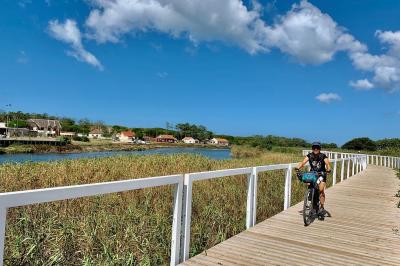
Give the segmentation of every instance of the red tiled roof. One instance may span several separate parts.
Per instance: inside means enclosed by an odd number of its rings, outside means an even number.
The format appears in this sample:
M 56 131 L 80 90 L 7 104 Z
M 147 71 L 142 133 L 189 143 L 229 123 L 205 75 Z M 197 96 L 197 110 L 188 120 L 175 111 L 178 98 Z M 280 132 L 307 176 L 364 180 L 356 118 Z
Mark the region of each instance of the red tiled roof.
M 176 138 L 172 135 L 160 135 L 156 138 L 159 139 L 171 139 L 176 140 Z
M 135 137 L 135 132 L 133 132 L 130 130 L 126 131 L 121 132 L 121 135 L 123 135 L 127 137 Z

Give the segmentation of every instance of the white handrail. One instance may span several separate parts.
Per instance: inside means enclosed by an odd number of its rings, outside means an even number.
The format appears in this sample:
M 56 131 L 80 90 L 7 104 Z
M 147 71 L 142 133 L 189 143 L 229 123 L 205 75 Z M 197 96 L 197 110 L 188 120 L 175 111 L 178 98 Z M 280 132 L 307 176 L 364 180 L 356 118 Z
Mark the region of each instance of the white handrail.
M 133 190 L 160 186 L 167 185 L 175 185 L 173 208 L 173 220 L 172 227 L 170 264 L 175 265 L 179 263 L 181 224 L 182 197 L 183 185 L 183 175 L 166 176 L 146 178 L 109 182 L 90 184 L 40 189 L 12 192 L 0 193 L 0 265 L 3 265 L 4 246 L 7 211 L 8 208 L 33 204 L 69 199 L 113 193 Z
M 192 199 L 192 188 L 195 181 L 238 175 L 247 175 L 246 224 L 246 228 L 256 225 L 257 201 L 258 173 L 269 171 L 285 170 L 284 203 L 284 209 L 291 207 L 291 192 L 292 170 L 299 163 L 290 163 L 231 169 L 165 176 L 100 183 L 30 190 L 4 193 L 0 193 L 0 266 L 3 265 L 3 258 L 7 211 L 8 208 L 33 204 L 105 194 L 168 185 L 175 185 L 173 208 L 173 218 L 171 242 L 171 253 L 170 264 L 175 265 L 189 258 Z M 337 168 L 340 164 L 340 181 L 345 180 L 345 162 L 347 161 L 347 167 L 346 178 L 365 170 L 368 164 L 372 164 L 396 168 L 400 168 L 400 158 L 387 156 L 335 152 L 325 151 L 333 163 L 333 186 L 337 181 Z M 309 154 L 309 150 L 303 150 L 303 155 Z M 352 164 L 352 170 L 350 174 L 350 164 Z

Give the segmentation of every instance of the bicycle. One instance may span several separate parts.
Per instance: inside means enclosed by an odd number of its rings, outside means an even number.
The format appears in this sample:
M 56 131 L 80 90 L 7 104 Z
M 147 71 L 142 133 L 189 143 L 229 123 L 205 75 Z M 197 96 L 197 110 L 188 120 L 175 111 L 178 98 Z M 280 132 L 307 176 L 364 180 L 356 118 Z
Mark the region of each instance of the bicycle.
M 319 214 L 320 207 L 319 192 L 319 184 L 322 180 L 322 176 L 326 174 L 326 172 L 302 172 L 298 171 L 297 176 L 301 182 L 307 184 L 308 188 L 305 192 L 304 198 L 303 213 L 303 217 L 304 225 L 307 226 L 311 224 L 319 215 L 323 216 L 327 213 Z

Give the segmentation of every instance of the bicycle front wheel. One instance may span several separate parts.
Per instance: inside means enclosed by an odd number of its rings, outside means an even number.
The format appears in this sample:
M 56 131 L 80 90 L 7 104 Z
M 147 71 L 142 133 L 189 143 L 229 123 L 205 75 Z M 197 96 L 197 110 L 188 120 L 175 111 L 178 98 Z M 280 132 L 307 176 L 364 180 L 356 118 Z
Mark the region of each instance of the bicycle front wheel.
M 303 214 L 304 225 L 307 226 L 312 223 L 313 217 L 313 209 L 314 211 L 313 204 L 314 194 L 314 190 L 310 188 L 311 189 L 306 190 L 305 193 L 304 197 Z

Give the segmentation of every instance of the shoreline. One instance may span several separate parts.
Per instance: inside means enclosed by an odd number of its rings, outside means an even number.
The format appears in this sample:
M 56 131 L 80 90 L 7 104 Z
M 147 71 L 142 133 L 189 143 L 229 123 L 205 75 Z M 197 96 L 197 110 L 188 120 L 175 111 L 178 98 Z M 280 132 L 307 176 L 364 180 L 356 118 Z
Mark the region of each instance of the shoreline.
M 180 143 L 176 144 L 168 144 L 160 143 L 142 144 L 120 143 L 114 143 L 110 142 L 102 143 L 101 142 L 95 143 L 91 143 L 73 142 L 72 144 L 68 144 L 64 146 L 35 145 L 13 145 L 8 147 L 0 148 L 0 155 L 23 154 L 62 154 L 83 153 L 96 152 L 119 151 L 141 151 L 153 149 L 166 148 L 197 148 L 220 149 L 230 149 L 230 146 L 220 146 L 204 144 L 184 144 Z

